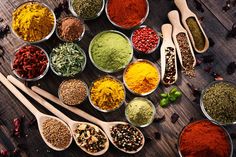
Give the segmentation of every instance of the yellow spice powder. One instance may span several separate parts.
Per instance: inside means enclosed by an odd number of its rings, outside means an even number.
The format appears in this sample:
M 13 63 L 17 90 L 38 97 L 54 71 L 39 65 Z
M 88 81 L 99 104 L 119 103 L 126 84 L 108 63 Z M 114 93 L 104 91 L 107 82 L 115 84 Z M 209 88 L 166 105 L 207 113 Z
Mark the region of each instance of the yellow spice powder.
M 90 97 L 93 104 L 103 110 L 111 110 L 115 109 L 119 107 L 121 102 L 124 100 L 125 95 L 123 86 L 120 82 L 115 79 L 111 77 L 108 77 L 106 76 L 94 82 L 90 92 Z
M 125 73 L 124 79 L 129 89 L 139 94 L 144 94 L 149 92 L 156 88 L 159 82 L 159 76 L 156 68 L 151 64 L 145 61 L 139 61 L 130 65 Z
M 52 31 L 54 24 L 54 19 L 55 21 L 53 14 L 48 8 L 37 2 L 29 2 L 24 4 L 18 8 L 13 12 L 13 18 L 12 25 L 13 29 L 23 40 L 32 42 L 40 40 L 44 38 Z

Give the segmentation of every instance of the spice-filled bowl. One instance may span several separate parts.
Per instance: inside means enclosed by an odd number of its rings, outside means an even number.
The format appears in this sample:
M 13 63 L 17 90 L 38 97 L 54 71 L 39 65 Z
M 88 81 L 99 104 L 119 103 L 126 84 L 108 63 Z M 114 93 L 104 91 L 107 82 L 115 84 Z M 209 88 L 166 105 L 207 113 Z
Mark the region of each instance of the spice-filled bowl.
M 127 36 L 126 36 L 122 33 L 118 31 L 112 30 L 107 30 L 109 31 L 104 31 L 98 34 L 94 37 L 90 43 L 89 48 L 89 56 L 91 61 L 96 68 L 104 72 L 108 73 L 112 73 L 117 72 L 124 69 L 129 64 L 133 57 L 133 50 L 132 45 L 130 41 Z
M 130 63 L 124 71 L 123 76 L 123 81 L 127 89 L 132 93 L 136 95 L 143 96 L 149 95 L 150 94 L 155 91 L 158 86 L 160 82 L 160 73 L 158 69 L 155 64 L 148 60 L 143 59 L 139 59 L 135 61 L 131 63 Z
M 149 100 L 145 98 L 141 97 L 136 97 L 127 104 L 125 110 L 125 114 L 126 118 L 129 122 L 130 123 L 135 126 L 140 127 L 146 127 L 152 123 L 155 115 L 156 113 L 156 109 L 152 102 Z
M 180 156 L 181 157 L 191 156 L 198 157 L 208 157 L 209 155 L 221 157 L 232 157 L 233 155 L 233 145 L 232 140 L 229 134 L 226 129 L 217 123 L 215 122 L 204 119 L 205 120 L 199 120 L 191 123 L 184 127 L 180 134 L 179 133 L 178 144 L 178 152 Z
M 161 39 L 160 34 L 159 32 L 158 32 L 152 27 L 146 25 L 142 25 L 140 26 L 132 32 L 131 37 L 131 39 L 132 45 L 135 51 L 142 54 L 150 54 L 152 53 L 159 47 Z
M 50 55 L 50 65 L 51 69 L 56 75 L 66 77 L 72 77 L 82 72 L 85 68 L 87 60 L 84 50 L 77 44 L 75 43 L 62 43 L 64 44 L 59 44 L 57 47 L 53 48 L 53 49 Z
M 101 77 L 96 80 L 93 82 L 92 83 L 89 91 L 89 100 L 93 107 L 102 112 L 110 112 L 118 109 L 124 103 L 126 94 L 125 89 L 121 81 L 120 81 L 114 77 L 109 75 L 108 75 Z
M 29 43 L 34 44 L 46 41 L 47 40 L 52 36 L 56 28 L 56 17 L 53 11 L 49 6 L 44 3 L 36 1 L 32 1 L 28 2 L 25 2 L 20 5 L 13 11 L 12 16 L 12 24 L 11 29 L 14 35 L 18 37 L 20 39 L 24 41 Z
M 62 41 L 67 42 L 73 42 L 82 40 L 83 37 L 85 33 L 85 25 L 83 19 L 79 18 L 80 17 L 71 16 L 67 16 L 62 18 L 57 21 L 56 34 L 58 38 Z
M 148 0 L 134 0 L 130 1 L 124 0 L 107 0 L 106 3 L 105 9 L 108 20 L 115 26 L 122 29 L 129 30 L 142 24 L 146 19 L 149 13 L 149 4 Z M 132 8 L 130 7 L 131 5 L 132 7 Z
M 103 11 L 105 6 L 105 0 L 69 0 L 69 9 L 73 15 L 81 18 L 85 20 L 91 20 L 95 19 L 99 17 Z
M 49 69 L 49 57 L 46 51 L 42 48 L 38 46 L 32 45 L 26 45 L 16 49 L 16 50 L 12 59 L 11 64 L 11 68 L 14 74 L 20 79 L 26 81 L 36 81 L 44 77 L 48 71 Z
M 201 92 L 200 105 L 201 109 L 205 116 L 210 120 L 215 121 L 222 125 L 227 125 L 236 124 L 236 111 L 235 113 L 236 105 L 236 84 L 226 81 L 215 81 L 206 86 L 206 88 Z

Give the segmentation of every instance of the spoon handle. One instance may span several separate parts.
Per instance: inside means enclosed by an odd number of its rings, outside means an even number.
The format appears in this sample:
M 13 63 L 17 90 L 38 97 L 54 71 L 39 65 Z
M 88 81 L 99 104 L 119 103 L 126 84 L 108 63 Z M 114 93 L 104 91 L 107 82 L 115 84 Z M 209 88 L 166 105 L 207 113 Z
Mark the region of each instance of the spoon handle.
M 173 10 L 168 13 L 168 17 L 173 27 L 173 35 L 175 31 L 177 32 L 178 31 L 182 31 L 180 32 L 184 31 L 185 32 L 186 31 L 183 27 L 180 22 L 180 18 L 179 14 L 177 10 Z
M 22 83 L 14 77 L 12 75 L 8 75 L 7 78 L 10 82 L 27 94 L 35 100 L 40 104 L 50 111 L 50 112 L 54 114 L 58 117 L 64 121 L 68 124 L 69 124 L 74 120 L 72 120 L 60 111 L 37 94 L 27 87 Z
M 19 101 L 21 101 L 28 110 L 37 118 L 41 115 L 43 114 L 38 110 L 29 102 L 25 96 L 21 94 L 21 92 L 8 81 L 4 75 L 0 72 L 0 82 L 2 82 L 5 87 L 6 87 L 10 90 L 9 91 L 13 93 L 13 96 L 14 94 L 16 98 L 17 97 Z
M 182 15 L 182 16 L 187 17 L 185 16 L 190 16 L 188 15 L 193 13 L 192 12 L 189 8 L 187 4 L 186 0 L 174 0 L 174 2 L 179 10 L 181 11 Z
M 32 89 L 32 90 L 38 94 L 44 97 L 45 98 L 46 98 L 64 108 L 65 108 L 70 111 L 88 120 L 89 121 L 101 126 L 104 122 L 96 118 L 81 110 L 75 107 L 73 107 L 66 105 L 62 102 L 55 96 L 44 90 L 36 86 L 34 86 L 30 88 Z

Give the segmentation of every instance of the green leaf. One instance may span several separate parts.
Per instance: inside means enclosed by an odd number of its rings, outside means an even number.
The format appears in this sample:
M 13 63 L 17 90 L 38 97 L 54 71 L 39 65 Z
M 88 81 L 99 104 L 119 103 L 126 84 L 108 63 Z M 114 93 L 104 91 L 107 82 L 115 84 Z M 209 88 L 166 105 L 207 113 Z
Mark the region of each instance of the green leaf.
M 175 95 L 171 95 L 170 97 L 169 95 L 169 99 L 171 102 L 175 102 L 177 99 L 177 97 Z
M 163 98 L 167 98 L 168 96 L 168 94 L 166 93 L 162 93 L 159 95 Z
M 162 107 L 167 107 L 168 106 L 170 102 L 168 98 L 163 98 L 162 100 L 161 98 L 160 105 Z
M 176 92 L 177 91 L 178 91 L 176 87 L 174 87 L 174 89 L 173 87 L 169 93 L 172 94 Z
M 176 98 L 178 98 L 182 96 L 182 93 L 180 91 L 176 91 L 174 94 Z

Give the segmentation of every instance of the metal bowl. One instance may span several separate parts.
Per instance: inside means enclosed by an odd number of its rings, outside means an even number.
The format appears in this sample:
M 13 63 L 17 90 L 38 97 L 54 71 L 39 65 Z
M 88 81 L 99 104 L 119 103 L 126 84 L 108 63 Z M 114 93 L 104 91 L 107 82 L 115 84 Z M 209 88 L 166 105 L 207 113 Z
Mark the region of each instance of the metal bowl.
M 198 123 L 204 121 L 209 121 L 216 125 L 224 130 L 225 133 L 228 138 L 231 149 L 230 156 L 228 157 L 233 157 L 233 143 L 231 138 L 227 130 L 222 126 L 216 122 L 215 121 L 211 121 L 206 119 L 202 120 L 199 120 L 191 123 L 184 127 L 180 133 L 178 138 L 178 142 L 177 146 L 178 148 L 178 152 L 180 156 L 180 157 L 184 157 L 181 152 L 180 147 L 180 143 L 181 137 L 187 126 Z M 199 136 L 201 136 L 200 134 Z
M 236 124 L 236 121 L 231 123 L 223 123 L 214 119 L 209 115 L 205 109 L 205 107 L 203 101 L 203 97 L 207 89 L 213 85 L 218 83 L 223 82 L 228 84 L 232 84 L 231 85 L 236 87 L 236 84 L 232 83 L 233 82 L 226 81 L 220 80 L 222 81 L 214 81 L 207 85 L 203 91 L 202 89 L 200 100 L 200 106 L 203 113 L 209 120 L 214 121 L 221 125 L 229 125 Z
M 56 30 L 56 34 L 59 39 L 64 42 L 73 42 L 82 40 L 83 37 L 85 33 L 85 27 L 84 20 L 78 17 L 72 16 L 67 16 L 62 18 L 58 20 L 57 21 Z M 81 22 L 83 26 L 83 31 L 80 37 L 77 39 L 73 41 L 68 41 L 64 39 L 61 37 L 60 36 L 58 32 L 58 28 L 59 24 L 62 20 L 66 18 L 71 18 L 69 17 L 74 18 L 76 18 L 81 21 Z
M 130 39 L 133 47 L 136 52 L 143 54 L 150 54 L 154 52 L 155 50 L 156 52 L 156 50 L 159 46 L 161 41 L 161 37 L 159 36 L 161 36 L 159 32 L 154 28 L 146 25 L 142 25 L 138 27 L 132 32 L 131 37 Z M 140 29 L 141 28 L 146 28 L 144 27 L 152 28 L 150 29 L 154 30 L 159 38 L 158 37 L 158 42 L 155 48 L 154 48 L 146 53 L 143 52 L 137 49 L 136 48 L 133 43 L 133 39 L 132 41 L 134 33 L 134 32 Z
M 49 39 L 53 34 L 56 28 L 56 17 L 53 10 L 47 5 L 44 3 L 36 1 L 28 1 L 26 2 L 25 2 L 20 5 L 15 9 L 13 10 L 15 11 L 20 7 L 25 4 L 30 3 L 37 3 L 49 9 L 51 12 L 54 18 L 54 23 L 53 27 L 51 31 L 47 36 L 40 40 L 36 41 L 27 41 L 21 38 L 15 31 L 11 25 L 11 30 L 13 34 L 23 41 L 28 43 L 31 44 L 37 44 L 45 41 Z M 12 19 L 12 24 L 13 22 L 13 17 Z
M 146 96 L 154 92 L 157 88 L 160 82 L 160 74 L 159 70 L 156 66 L 155 64 L 148 60 L 144 59 L 137 59 L 137 60 L 129 64 L 124 71 L 123 76 L 123 81 L 126 88 L 132 93 L 139 96 Z M 134 92 L 134 91 L 130 89 L 126 82 L 125 77 L 125 75 L 129 67 L 134 64 L 138 62 L 146 62 L 152 65 L 157 70 L 158 76 L 158 82 L 155 88 L 152 90 L 146 93 L 142 93 L 142 94 Z
M 125 101 L 126 93 L 125 88 L 122 82 L 116 78 L 110 75 L 106 75 L 106 76 L 101 77 L 92 82 L 92 83 L 89 89 L 89 100 L 93 107 L 99 111 L 106 113 L 109 112 L 114 111 L 120 108 Z M 93 101 L 91 99 L 91 90 L 95 82 L 100 80 L 101 79 L 106 78 L 104 77 L 108 77 L 117 81 L 118 82 L 119 82 L 123 89 L 124 93 L 124 97 L 122 101 L 120 103 L 118 107 L 110 110 L 104 110 L 99 108 L 98 106 L 94 105 Z
M 13 69 L 13 63 L 15 59 L 15 54 L 11 61 L 11 68 L 15 76 L 16 76 L 20 79 L 26 81 L 36 81 L 44 77 L 48 71 L 49 69 L 49 57 L 46 51 L 42 48 L 38 46 L 34 45 L 27 45 L 29 44 L 25 45 L 16 49 L 14 54 L 18 52 L 18 50 L 26 46 L 33 46 L 38 48 L 42 50 L 46 56 L 48 61 L 47 65 L 44 72 L 40 75 L 36 77 L 31 79 L 25 78 L 22 77 L 18 75 L 18 73 L 14 70 Z
M 133 51 L 132 44 L 128 37 L 122 33 L 118 31 L 114 30 L 106 30 L 108 31 L 104 31 L 99 33 L 94 37 L 90 43 L 89 48 L 89 56 L 91 61 L 96 68 L 104 72 L 109 73 L 119 72 L 120 71 L 127 67 L 131 60 L 132 60 L 133 56 Z M 115 71 L 110 71 L 102 68 L 97 65 L 94 61 L 92 55 L 91 48 L 92 50 L 92 45 L 94 41 L 96 38 L 104 33 L 110 33 L 108 32 L 115 33 L 116 33 L 122 36 L 127 40 L 129 44 L 131 49 L 131 53 L 129 62 L 127 62 L 127 65 L 125 65 L 121 68 Z
M 129 30 L 138 26 L 144 23 L 144 22 L 148 16 L 149 12 L 149 4 L 148 0 L 146 0 L 147 7 L 146 14 L 143 18 L 140 22 L 138 22 L 140 23 L 135 26 L 129 27 L 131 28 L 126 28 L 119 25 L 112 21 L 108 13 L 108 6 L 109 0 L 107 0 L 106 3 L 105 9 L 106 15 L 109 21 L 115 26 L 122 29 Z
M 132 100 L 126 105 L 125 112 L 126 120 L 127 118 L 128 122 L 137 127 L 146 127 L 150 125 L 153 121 L 156 113 L 156 109 L 153 103 L 149 100 L 145 98 L 141 97 L 136 97 Z M 142 125 L 137 125 L 132 122 L 129 118 L 126 111 L 128 106 L 130 103 L 130 102 L 140 99 L 148 102 L 152 108 L 153 112 L 152 118 L 149 122 L 149 123 Z
M 104 9 L 105 5 L 105 0 L 102 0 L 103 2 L 101 10 L 97 13 L 95 17 L 89 18 L 82 18 L 85 20 L 93 20 L 99 17 L 102 13 Z M 70 11 L 74 16 L 79 17 L 76 12 L 75 12 L 73 7 L 72 4 L 73 0 L 68 0 L 69 4 L 69 9 Z

